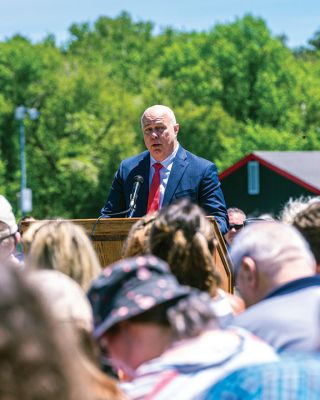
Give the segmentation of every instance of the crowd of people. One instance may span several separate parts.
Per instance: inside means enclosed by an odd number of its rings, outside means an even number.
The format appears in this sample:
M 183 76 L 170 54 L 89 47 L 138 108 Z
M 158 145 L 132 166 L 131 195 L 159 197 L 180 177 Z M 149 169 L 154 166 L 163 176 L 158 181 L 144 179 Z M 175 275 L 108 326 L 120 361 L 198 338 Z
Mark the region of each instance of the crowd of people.
M 0 304 L 2 317 L 0 323 L 0 398 L 25 399 L 98 399 L 315 399 L 320 397 L 319 373 L 320 369 L 320 280 L 316 273 L 319 266 L 320 218 L 320 199 L 316 198 L 297 211 L 290 222 L 264 220 L 247 224 L 244 213 L 235 207 L 227 211 L 236 215 L 230 217 L 232 234 L 229 246 L 237 296 L 226 293 L 219 287 L 220 279 L 212 258 L 216 244 L 211 224 L 199 206 L 185 199 L 141 218 L 132 227 L 122 249 L 122 260 L 102 269 L 91 242 L 82 228 L 68 221 L 33 221 L 27 230 L 20 234 L 10 204 L 1 195 L 0 234 Z M 22 260 L 15 257 L 15 247 L 21 239 L 25 253 Z M 234 307 L 234 298 L 241 302 L 241 307 Z
M 312 400 L 320 397 L 320 279 L 320 198 L 289 200 L 279 220 L 266 215 L 251 219 L 238 207 L 226 209 L 215 165 L 186 152 L 177 141 L 179 127 L 171 110 L 163 106 L 152 106 L 145 111 L 141 120 L 147 152 L 123 162 L 116 174 L 103 214 L 106 218 L 125 210 L 142 217 L 132 227 L 123 245 L 121 259 L 110 265 L 101 265 L 90 239 L 79 225 L 62 219 L 37 221 L 29 217 L 28 226 L 17 222 L 10 204 L 4 196 L 0 196 L 0 400 L 112 400 L 172 400 L 217 400 Z M 221 278 L 214 260 L 217 241 L 212 223 L 205 215 L 209 212 L 216 217 L 227 247 L 232 265 L 233 293 L 227 293 L 221 286 Z M 146 191 L 139 207 L 125 190 L 134 183 L 136 197 L 142 180 L 149 181 L 150 192 Z M 146 175 L 142 165 L 148 166 Z

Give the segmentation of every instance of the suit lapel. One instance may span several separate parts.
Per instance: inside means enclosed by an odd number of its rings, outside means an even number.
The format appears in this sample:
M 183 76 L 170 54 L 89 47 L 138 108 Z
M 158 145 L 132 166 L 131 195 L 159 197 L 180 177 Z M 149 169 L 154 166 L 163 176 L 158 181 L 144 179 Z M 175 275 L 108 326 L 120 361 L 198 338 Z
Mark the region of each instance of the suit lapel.
M 140 161 L 136 169 L 136 173 L 137 173 L 143 177 L 144 181 L 140 188 L 139 199 L 138 201 L 136 214 L 141 216 L 146 215 L 149 190 L 149 184 L 150 158 L 150 154 L 151 153 L 147 152 L 145 157 Z
M 172 170 L 171 170 L 167 186 L 166 188 L 162 205 L 163 207 L 169 204 L 183 175 L 188 164 L 186 151 L 180 146 L 176 156 L 173 162 Z

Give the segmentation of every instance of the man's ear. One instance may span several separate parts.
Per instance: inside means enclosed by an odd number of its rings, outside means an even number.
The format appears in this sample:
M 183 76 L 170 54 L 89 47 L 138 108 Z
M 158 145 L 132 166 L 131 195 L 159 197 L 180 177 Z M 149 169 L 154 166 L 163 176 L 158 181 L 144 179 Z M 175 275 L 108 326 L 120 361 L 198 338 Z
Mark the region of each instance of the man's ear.
M 174 131 L 176 135 L 178 134 L 180 126 L 177 122 L 175 125 L 174 123 Z
M 255 289 L 258 285 L 258 275 L 255 261 L 250 257 L 246 256 L 245 256 L 242 261 L 241 265 L 242 277 L 245 281 L 247 285 L 249 285 L 251 289 Z
M 16 232 L 15 235 L 16 243 L 20 243 L 21 239 L 21 234 L 18 232 Z

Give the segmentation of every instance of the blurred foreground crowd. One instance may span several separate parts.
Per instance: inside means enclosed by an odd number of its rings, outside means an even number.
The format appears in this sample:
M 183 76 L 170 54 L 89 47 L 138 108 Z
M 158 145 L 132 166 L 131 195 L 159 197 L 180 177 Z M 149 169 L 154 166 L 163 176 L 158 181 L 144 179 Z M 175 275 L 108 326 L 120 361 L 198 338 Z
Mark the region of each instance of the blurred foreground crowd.
M 311 400 L 320 398 L 320 278 L 317 274 L 320 270 L 320 198 L 292 200 L 285 207 L 280 221 L 267 217 L 250 219 L 238 208 L 228 209 L 230 230 L 225 237 L 233 267 L 234 295 L 221 289 L 221 279 L 214 263 L 214 251 L 217 244 L 212 225 L 198 206 L 185 199 L 144 217 L 133 225 L 122 249 L 122 260 L 102 268 L 89 238 L 80 226 L 64 220 L 30 222 L 28 229 L 19 229 L 10 205 L 4 197 L 0 197 L 0 400 L 92 400 L 151 399 L 158 400 L 221 399 L 225 400 L 250 399 Z

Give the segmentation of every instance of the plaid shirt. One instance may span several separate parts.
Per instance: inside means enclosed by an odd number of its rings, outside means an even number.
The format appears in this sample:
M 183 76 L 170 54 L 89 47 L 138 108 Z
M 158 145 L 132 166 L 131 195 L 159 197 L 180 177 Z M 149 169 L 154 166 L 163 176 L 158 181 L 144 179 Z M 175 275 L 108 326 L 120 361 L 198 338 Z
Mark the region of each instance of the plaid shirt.
M 232 373 L 211 388 L 204 400 L 287 400 L 320 400 L 320 355 L 314 354 L 300 354 L 296 355 L 291 353 L 283 356 L 279 362 L 270 363 L 247 367 L 239 370 Z

